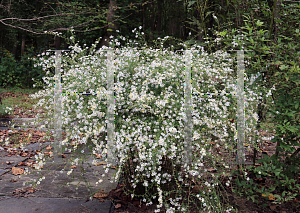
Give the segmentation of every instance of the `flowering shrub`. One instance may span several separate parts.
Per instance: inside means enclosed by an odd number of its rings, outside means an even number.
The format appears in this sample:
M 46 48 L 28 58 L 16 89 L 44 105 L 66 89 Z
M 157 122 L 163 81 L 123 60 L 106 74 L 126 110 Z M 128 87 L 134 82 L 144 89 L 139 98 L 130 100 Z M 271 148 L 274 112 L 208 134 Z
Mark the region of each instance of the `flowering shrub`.
M 219 185 L 218 178 L 229 169 L 230 154 L 225 154 L 235 151 L 236 130 L 235 123 L 229 121 L 235 118 L 236 107 L 235 88 L 236 82 L 234 73 L 230 66 L 233 61 L 227 53 L 219 51 L 209 55 L 199 46 L 191 46 L 192 56 L 191 62 L 192 70 L 192 106 L 193 138 L 192 142 L 193 160 L 191 165 L 185 165 L 183 153 L 184 129 L 185 121 L 184 78 L 185 56 L 162 49 L 127 47 L 116 49 L 114 62 L 115 72 L 115 123 L 116 149 L 115 154 L 119 161 L 115 177 L 116 182 L 122 173 L 127 191 L 133 197 L 140 198 L 147 205 L 158 202 L 156 213 L 164 206 L 169 213 L 175 210 L 187 211 L 192 196 L 198 200 L 194 205 L 205 211 L 223 211 L 217 192 Z M 107 152 L 105 141 L 100 135 L 106 131 L 106 103 L 107 47 L 102 48 L 96 52 L 96 43 L 91 49 L 75 44 L 70 52 L 65 54 L 62 58 L 63 79 L 62 114 L 62 123 L 68 137 L 62 142 L 63 148 L 75 150 L 88 147 L 92 150 L 93 154 L 105 156 Z M 246 142 L 251 145 L 254 137 L 257 115 L 255 111 L 258 95 L 247 88 L 245 92 L 245 105 L 246 111 L 245 121 Z M 31 97 L 36 98 L 43 97 L 36 106 L 43 106 L 48 110 L 47 121 L 50 126 L 54 111 L 54 77 L 44 77 L 44 81 L 49 85 Z M 40 58 L 38 65 L 50 74 L 49 70 L 55 66 L 55 57 L 50 56 Z M 191 187 L 195 187 L 196 195 L 190 194 L 186 197 Z M 107 173 L 112 164 L 108 164 L 105 168 Z M 89 93 L 89 96 L 81 95 L 77 92 Z M 250 82 L 246 75 L 245 84 Z M 217 175 L 208 171 L 216 170 Z M 118 43 L 117 38 L 112 45 Z M 78 154 L 73 163 L 78 160 Z M 201 187 L 196 189 L 196 183 Z M 102 182 L 101 178 L 98 183 Z

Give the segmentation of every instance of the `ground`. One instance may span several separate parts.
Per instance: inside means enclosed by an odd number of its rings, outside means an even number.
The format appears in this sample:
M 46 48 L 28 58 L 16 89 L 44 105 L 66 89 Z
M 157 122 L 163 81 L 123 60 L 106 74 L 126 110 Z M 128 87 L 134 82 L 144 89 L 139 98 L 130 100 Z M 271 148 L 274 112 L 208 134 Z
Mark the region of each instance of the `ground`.
M 300 212 L 300 192 L 293 200 L 281 205 L 274 205 L 271 200 L 269 200 L 262 196 L 257 198 L 259 204 L 254 203 L 253 201 L 243 197 L 238 196 L 232 192 L 232 186 L 228 187 L 225 184 L 225 178 L 223 184 L 226 192 L 228 196 L 229 204 L 237 208 L 239 212 L 267 212 L 265 213 L 272 212 L 289 213 Z M 36 113 L 41 112 L 41 108 L 39 111 L 33 111 L 32 105 L 35 104 L 29 98 L 29 93 L 23 93 L 1 92 L 2 102 L 2 106 L 8 103 L 13 103 L 15 102 L 20 106 L 14 107 L 12 115 L 0 115 L 0 118 L 10 118 L 18 116 L 22 118 L 30 118 L 34 117 Z M 109 197 L 115 201 L 114 213 L 150 212 L 154 212 L 155 205 L 150 206 L 140 205 L 139 201 L 134 199 L 132 200 L 127 196 L 125 194 L 121 183 L 116 189 L 111 191 Z M 43 135 L 43 133 L 32 129 L 33 130 L 22 130 L 10 132 L 7 130 L 0 130 L 0 137 L 3 138 L 15 136 L 15 141 L 24 141 L 31 132 L 32 136 L 30 143 L 36 143 Z M 258 157 L 261 157 L 262 153 L 266 154 L 270 156 L 275 153 L 276 144 L 266 140 L 264 146 L 265 148 L 260 152 Z M 263 135 L 269 137 L 275 133 L 263 131 Z M 296 183 L 300 184 L 300 175 Z M 251 151 L 248 157 L 251 161 Z M 24 156 L 26 153 L 17 153 Z M 253 180 L 259 182 L 259 179 Z M 197 212 L 192 210 L 189 212 Z M 3 109 L 0 110 L 3 114 Z M 270 184 L 266 182 L 265 185 Z

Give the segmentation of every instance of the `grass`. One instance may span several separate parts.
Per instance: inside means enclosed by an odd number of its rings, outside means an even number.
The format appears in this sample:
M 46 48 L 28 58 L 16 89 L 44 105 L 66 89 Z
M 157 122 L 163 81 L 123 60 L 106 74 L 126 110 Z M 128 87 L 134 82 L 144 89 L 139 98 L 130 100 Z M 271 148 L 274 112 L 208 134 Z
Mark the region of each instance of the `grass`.
M 31 99 L 27 96 L 30 94 L 33 94 L 39 91 L 41 89 L 31 88 L 27 89 L 23 89 L 18 87 L 15 87 L 11 88 L 0 88 L 0 95 L 2 98 L 2 105 L 0 105 L 0 116 L 8 116 L 9 114 L 7 108 L 11 108 L 14 112 L 14 110 L 19 110 L 19 113 L 26 113 L 33 109 L 33 105 L 38 103 L 39 99 Z M 3 97 L 6 93 L 7 96 Z

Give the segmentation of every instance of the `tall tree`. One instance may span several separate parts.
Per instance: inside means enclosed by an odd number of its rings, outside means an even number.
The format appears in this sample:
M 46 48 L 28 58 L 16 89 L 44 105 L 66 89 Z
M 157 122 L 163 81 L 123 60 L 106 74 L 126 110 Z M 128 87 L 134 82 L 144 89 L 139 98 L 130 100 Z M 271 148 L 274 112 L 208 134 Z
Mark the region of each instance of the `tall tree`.
M 117 4 L 116 6 L 117 0 L 110 0 L 107 16 L 106 21 L 108 24 L 106 31 L 100 43 L 101 46 L 105 46 L 104 45 L 108 47 L 109 45 L 110 37 L 116 34 L 114 34 L 114 33 L 117 28 L 117 27 L 114 21 L 115 13 L 116 8 L 117 10 Z

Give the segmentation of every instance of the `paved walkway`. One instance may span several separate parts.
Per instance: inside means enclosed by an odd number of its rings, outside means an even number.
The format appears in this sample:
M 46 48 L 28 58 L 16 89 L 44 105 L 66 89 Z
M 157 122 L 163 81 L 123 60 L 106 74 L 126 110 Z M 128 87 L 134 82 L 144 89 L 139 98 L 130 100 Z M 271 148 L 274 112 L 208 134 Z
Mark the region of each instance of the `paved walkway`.
M 89 157 L 81 166 L 74 167 L 72 175 L 67 175 L 71 165 L 64 161 L 72 155 L 65 153 L 66 158 L 62 158 L 54 163 L 48 162 L 39 173 L 30 166 L 35 163 L 35 159 L 33 155 L 21 156 L 17 154 L 13 155 L 5 150 L 0 150 L 0 213 L 16 213 L 20 212 L 25 213 L 30 213 L 34 212 L 39 213 L 49 213 L 72 212 L 89 213 L 98 212 L 109 213 L 112 203 L 108 195 L 110 191 L 116 188 L 118 183 L 111 183 L 115 170 L 111 168 L 104 178 L 102 176 L 105 172 L 104 165 L 93 166 L 92 162 L 93 158 Z M 52 143 L 46 142 L 41 146 L 37 143 L 27 145 L 28 153 L 33 153 L 37 150 L 44 149 Z M 29 184 L 23 185 L 24 182 L 29 181 L 33 179 L 37 180 L 44 176 L 45 178 L 36 188 L 32 188 Z M 24 175 L 25 167 L 30 171 L 36 171 L 30 174 Z M 97 185 L 95 184 L 99 179 L 103 179 L 103 182 Z M 83 177 L 82 175 L 82 168 L 86 169 Z M 89 182 L 89 189 L 86 185 L 85 181 Z M 61 170 L 67 165 L 65 171 Z
M 110 212 L 111 201 L 106 200 L 102 203 L 99 203 L 98 199 L 86 202 L 84 199 L 60 198 L 29 197 L 27 198 L 21 197 L 22 198 L 11 197 L 5 197 L 0 197 L 0 212 L 7 213 L 67 213 L 102 213 L 102 212 L 106 213 Z

